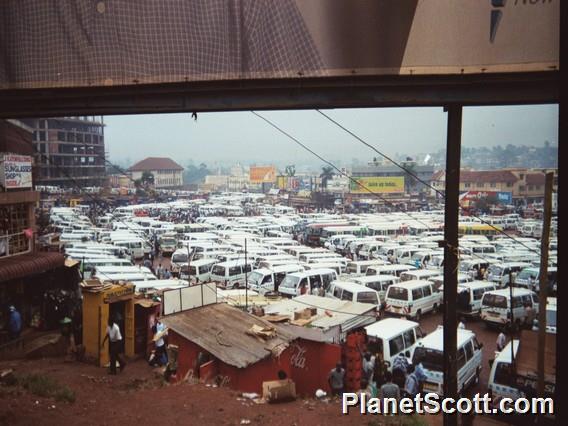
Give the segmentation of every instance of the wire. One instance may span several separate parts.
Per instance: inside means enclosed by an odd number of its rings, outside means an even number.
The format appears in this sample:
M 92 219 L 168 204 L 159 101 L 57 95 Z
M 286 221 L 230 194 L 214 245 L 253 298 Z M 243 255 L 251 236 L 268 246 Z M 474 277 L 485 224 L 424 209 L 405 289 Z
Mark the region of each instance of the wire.
M 327 160 L 308 147 L 296 138 L 291 135 L 263 116 L 254 111 L 250 112 L 255 115 L 283 134 L 306 150 L 331 167 L 341 175 L 348 178 L 352 182 L 395 209 L 396 209 L 410 217 L 414 221 L 424 225 L 428 230 L 432 229 L 431 226 L 420 220 L 415 218 L 407 212 L 394 204 L 392 202 L 373 191 L 358 181 L 339 169 L 336 165 Z
M 318 109 L 315 110 L 328 120 L 343 130 L 363 144 L 371 149 L 392 163 L 429 188 L 436 192 L 440 196 L 444 197 L 445 193 L 441 192 L 425 181 L 420 178 L 410 170 L 380 151 L 350 130 L 345 127 L 325 113 Z M 471 215 L 493 229 L 521 245 L 530 251 L 537 253 L 540 257 L 540 253 L 514 238 L 514 237 L 503 230 L 486 221 L 477 215 Z M 461 205 L 458 208 L 463 209 Z

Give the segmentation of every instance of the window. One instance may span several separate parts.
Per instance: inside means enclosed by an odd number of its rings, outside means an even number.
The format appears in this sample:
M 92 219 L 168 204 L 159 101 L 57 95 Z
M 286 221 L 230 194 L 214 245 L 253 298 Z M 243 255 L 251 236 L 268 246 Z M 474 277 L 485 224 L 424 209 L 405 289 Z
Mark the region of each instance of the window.
M 470 188 L 471 184 L 469 183 L 465 183 L 464 187 L 466 188 Z
M 414 301 L 422 298 L 423 297 L 423 293 L 421 288 L 417 288 L 412 290 L 412 297 Z
M 242 273 L 242 270 L 240 266 L 234 266 L 229 268 L 229 276 L 231 276 L 238 275 Z
M 523 302 L 521 297 L 514 297 L 512 301 L 512 307 L 514 308 L 518 308 L 523 306 Z
M 513 183 L 509 182 L 505 185 L 508 187 L 512 187 L 513 185 Z
M 403 333 L 404 340 L 405 346 L 406 349 L 410 348 L 415 342 L 415 337 L 413 328 Z
M 335 287 L 333 293 L 334 297 L 341 299 L 341 297 L 342 289 L 339 287 Z
M 363 303 L 367 303 L 376 305 L 380 302 L 378 302 L 377 294 L 374 292 L 362 292 L 357 294 L 357 302 Z
M 404 345 L 403 336 L 401 335 L 390 340 L 389 343 L 390 355 L 391 357 L 403 351 L 404 349 Z
M 497 186 L 495 182 L 492 182 L 490 185 L 491 188 L 496 188 L 496 186 Z
M 473 356 L 474 350 L 473 345 L 471 341 L 468 341 L 464 347 L 467 360 L 469 360 L 473 358 Z
M 428 297 L 432 294 L 430 286 L 428 286 L 423 288 L 424 297 Z
M 474 337 L 473 340 L 473 345 L 475 350 L 479 350 L 481 349 L 481 345 L 478 341 L 476 337 Z
M 388 298 L 390 298 L 400 300 L 407 300 L 408 298 L 408 290 L 404 288 L 391 286 L 388 291 Z
M 463 348 L 462 348 L 458 350 L 457 357 L 457 370 L 459 370 L 464 367 L 466 360 L 465 352 L 464 352 Z
M 508 363 L 501 362 L 497 364 L 495 371 L 494 383 L 507 386 L 511 386 L 514 382 L 514 375 L 511 370 L 511 365 Z
M 352 301 L 353 299 L 353 293 L 349 291 L 345 290 L 344 289 L 341 298 L 341 300 Z

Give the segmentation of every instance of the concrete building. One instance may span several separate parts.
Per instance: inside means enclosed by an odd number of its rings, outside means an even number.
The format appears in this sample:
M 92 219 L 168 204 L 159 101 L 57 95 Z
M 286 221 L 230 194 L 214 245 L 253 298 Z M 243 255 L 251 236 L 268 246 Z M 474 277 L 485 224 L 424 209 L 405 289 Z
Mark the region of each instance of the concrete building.
M 175 188 L 181 187 L 183 184 L 183 172 L 184 168 L 171 159 L 162 157 L 148 157 L 130 167 L 128 170 L 131 174 L 132 179 L 135 181 L 141 178 L 144 172 L 150 172 L 154 177 L 154 186 L 156 189 Z
M 47 118 L 26 119 L 21 121 L 32 129 L 37 169 L 35 180 L 38 185 L 60 186 L 68 188 L 75 187 L 103 186 L 105 182 L 105 159 L 104 126 L 102 117 L 87 116 L 79 117 Z
M 352 169 L 352 177 L 404 177 L 405 182 L 404 184 L 406 193 L 415 192 L 421 192 L 428 189 L 425 185 L 415 179 L 409 178 L 407 173 L 401 168 L 392 164 L 376 163 L 369 163 L 369 165 L 363 166 L 354 166 Z M 407 162 L 403 162 L 402 165 L 410 170 L 420 179 L 426 182 L 430 182 L 434 173 L 434 167 L 431 165 L 417 165 L 416 162 L 411 161 Z
M 509 198 L 512 204 L 520 204 L 536 202 L 541 202 L 544 198 L 544 192 L 545 172 L 550 171 L 555 172 L 554 188 L 557 189 L 557 169 L 538 169 L 517 168 L 513 169 L 493 170 L 484 171 L 482 170 L 460 170 L 460 185 L 459 189 L 461 193 L 468 192 L 510 194 Z M 445 191 L 445 171 L 438 171 L 433 175 L 431 185 L 439 191 Z

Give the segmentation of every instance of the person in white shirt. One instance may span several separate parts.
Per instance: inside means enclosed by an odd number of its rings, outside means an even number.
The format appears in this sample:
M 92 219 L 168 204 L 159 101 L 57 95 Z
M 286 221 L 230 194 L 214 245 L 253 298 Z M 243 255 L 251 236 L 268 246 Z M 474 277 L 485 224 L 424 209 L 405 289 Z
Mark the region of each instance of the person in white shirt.
M 156 349 L 155 350 L 155 354 L 157 361 L 159 365 L 163 365 L 167 364 L 167 353 L 165 340 L 163 335 L 166 330 L 165 325 L 161 321 L 159 315 L 156 318 L 156 322 L 154 326 L 154 330 L 155 337 L 159 337 L 155 342 Z
M 116 375 L 116 366 L 117 360 L 119 363 L 121 373 L 122 372 L 126 364 L 120 353 L 122 344 L 122 336 L 118 324 L 109 316 L 108 320 L 108 324 L 106 330 L 106 335 L 101 345 L 101 349 L 108 338 L 109 344 L 110 366 L 110 374 Z
M 506 345 L 506 337 L 502 330 L 498 336 L 496 344 L 497 344 L 497 351 L 502 351 Z

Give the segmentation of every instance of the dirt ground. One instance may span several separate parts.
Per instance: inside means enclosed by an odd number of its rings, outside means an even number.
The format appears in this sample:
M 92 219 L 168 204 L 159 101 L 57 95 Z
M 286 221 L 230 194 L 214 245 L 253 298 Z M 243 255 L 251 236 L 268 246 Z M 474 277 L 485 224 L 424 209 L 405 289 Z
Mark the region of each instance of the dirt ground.
M 106 369 L 85 363 L 67 362 L 62 358 L 7 362 L 0 363 L 0 371 L 11 367 L 16 374 L 41 373 L 72 389 L 77 397 L 74 403 L 60 402 L 50 398 L 38 397 L 19 387 L 0 385 L 0 425 L 150 425 L 163 424 L 238 425 L 244 424 L 259 425 L 384 425 L 383 417 L 363 416 L 355 412 L 346 416 L 342 415 L 339 400 L 323 401 L 312 399 L 299 399 L 293 402 L 274 404 L 258 404 L 241 396 L 237 391 L 198 384 L 185 383 L 172 385 L 164 383 L 157 373 L 143 360 L 130 361 L 124 371 L 116 376 L 108 375 Z M 429 424 L 442 425 L 442 416 L 421 416 Z M 478 418 L 475 425 L 487 424 L 486 419 Z M 407 424 L 420 424 L 412 418 Z

